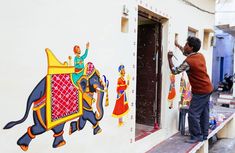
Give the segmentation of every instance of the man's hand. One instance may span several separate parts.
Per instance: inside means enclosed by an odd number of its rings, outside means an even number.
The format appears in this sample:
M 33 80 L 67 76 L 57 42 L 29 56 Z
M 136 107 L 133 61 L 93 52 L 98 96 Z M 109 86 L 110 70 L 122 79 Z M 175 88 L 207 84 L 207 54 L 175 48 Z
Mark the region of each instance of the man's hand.
M 90 45 L 88 41 L 86 44 L 86 49 L 90 49 L 89 48 Z
M 172 51 L 169 51 L 168 54 L 168 59 L 170 59 L 174 56 Z
M 178 40 L 176 39 L 175 39 L 175 43 L 174 41 L 176 47 L 181 46 L 178 44 Z

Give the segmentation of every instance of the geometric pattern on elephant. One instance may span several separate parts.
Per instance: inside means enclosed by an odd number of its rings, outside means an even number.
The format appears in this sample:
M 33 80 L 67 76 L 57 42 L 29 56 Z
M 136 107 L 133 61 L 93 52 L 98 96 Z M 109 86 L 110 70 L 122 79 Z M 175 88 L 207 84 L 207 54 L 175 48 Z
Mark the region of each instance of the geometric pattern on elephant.
M 78 89 L 75 87 L 70 78 L 70 74 L 53 74 L 51 77 L 51 120 L 54 121 L 55 121 L 64 117 L 77 113 L 79 110 L 79 96 Z

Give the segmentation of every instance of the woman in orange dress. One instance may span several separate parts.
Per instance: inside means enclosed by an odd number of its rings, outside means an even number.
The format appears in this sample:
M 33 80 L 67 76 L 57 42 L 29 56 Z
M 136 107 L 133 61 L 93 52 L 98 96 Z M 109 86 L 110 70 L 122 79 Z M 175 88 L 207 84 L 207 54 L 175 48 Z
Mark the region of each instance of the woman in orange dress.
M 123 119 L 122 117 L 128 113 L 129 109 L 126 93 L 126 90 L 129 84 L 129 80 L 127 80 L 127 84 L 124 77 L 125 77 L 125 72 L 124 65 L 120 65 L 118 69 L 119 73 L 120 73 L 120 77 L 118 78 L 117 89 L 117 97 L 116 102 L 112 115 L 113 117 L 118 118 L 118 125 L 121 126 L 123 125 Z

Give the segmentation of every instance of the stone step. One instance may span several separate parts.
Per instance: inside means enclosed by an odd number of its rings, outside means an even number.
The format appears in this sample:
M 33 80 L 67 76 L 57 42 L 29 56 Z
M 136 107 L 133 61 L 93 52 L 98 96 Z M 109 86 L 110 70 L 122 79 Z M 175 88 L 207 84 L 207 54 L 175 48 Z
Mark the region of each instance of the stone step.
M 231 104 L 229 103 L 233 100 L 231 99 L 218 98 L 217 101 L 217 103 L 226 104 Z
M 233 95 L 229 94 L 221 94 L 220 93 L 219 98 L 229 99 L 233 99 Z

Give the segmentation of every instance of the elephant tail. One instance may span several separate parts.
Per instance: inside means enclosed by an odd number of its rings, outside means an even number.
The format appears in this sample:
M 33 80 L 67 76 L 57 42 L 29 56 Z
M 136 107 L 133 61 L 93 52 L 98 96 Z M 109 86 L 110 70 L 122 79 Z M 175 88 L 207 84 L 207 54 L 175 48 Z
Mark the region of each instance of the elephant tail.
M 3 129 L 9 129 L 18 124 L 19 124 L 19 121 L 13 121 L 9 122 L 9 123 L 5 125 Z M 20 123 L 22 123 L 21 121 Z
M 27 101 L 26 110 L 26 111 L 22 119 L 16 121 L 12 121 L 6 124 L 3 128 L 4 129 L 9 129 L 13 127 L 18 124 L 23 123 L 27 118 L 31 107 L 34 101 L 35 101 L 39 99 L 44 95 L 45 91 L 46 81 L 45 77 L 44 77 L 33 90 L 29 97 Z
M 9 129 L 13 127 L 18 124 L 23 123 L 27 118 L 30 110 L 31 104 L 32 106 L 33 101 L 29 101 L 27 102 L 26 111 L 23 117 L 23 118 L 17 121 L 12 121 L 6 124 L 3 129 Z
M 6 124 L 3 129 L 9 129 L 13 127 L 18 124 L 22 123 L 27 119 L 30 109 L 31 106 L 33 102 L 29 102 L 29 100 L 26 107 L 26 111 L 22 119 L 21 119 L 17 121 L 12 121 Z

